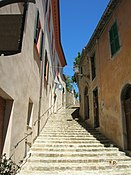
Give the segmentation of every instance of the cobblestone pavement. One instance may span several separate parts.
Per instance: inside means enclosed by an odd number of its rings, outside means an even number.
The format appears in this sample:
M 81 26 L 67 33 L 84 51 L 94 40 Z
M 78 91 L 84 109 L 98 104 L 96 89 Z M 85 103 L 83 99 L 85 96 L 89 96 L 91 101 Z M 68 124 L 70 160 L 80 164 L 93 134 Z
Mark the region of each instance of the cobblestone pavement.
M 36 140 L 32 147 L 30 152 L 31 156 L 24 165 L 19 175 L 69 175 L 67 174 L 74 175 L 131 175 L 131 158 L 125 155 L 125 153 L 121 151 L 116 147 L 106 138 L 96 130 L 88 127 L 86 128 L 84 124 L 79 121 L 75 107 L 70 107 L 67 109 L 61 109 L 57 114 L 53 114 L 49 119 L 46 125 L 42 131 L 40 135 Z

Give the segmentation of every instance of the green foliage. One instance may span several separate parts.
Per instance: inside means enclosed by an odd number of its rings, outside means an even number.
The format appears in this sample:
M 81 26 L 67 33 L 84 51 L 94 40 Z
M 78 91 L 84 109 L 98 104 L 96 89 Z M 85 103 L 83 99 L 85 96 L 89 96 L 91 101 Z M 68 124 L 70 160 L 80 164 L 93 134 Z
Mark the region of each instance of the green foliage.
M 77 99 L 79 95 L 78 92 L 75 92 L 75 98 Z
M 11 159 L 10 157 L 9 160 L 6 156 L 6 154 L 5 154 L 1 156 L 0 161 L 0 175 L 14 175 L 19 172 L 17 171 L 20 170 L 20 166 L 16 165 Z
M 77 83 L 75 75 L 73 75 L 72 78 L 72 82 Z
M 80 61 L 81 56 L 80 52 L 78 52 L 78 56 L 76 57 L 74 63 L 73 61 L 74 66 L 78 65 Z
M 72 85 L 73 82 L 70 77 L 71 76 L 66 76 L 66 87 L 67 91 L 71 92 L 73 87 L 73 83 Z

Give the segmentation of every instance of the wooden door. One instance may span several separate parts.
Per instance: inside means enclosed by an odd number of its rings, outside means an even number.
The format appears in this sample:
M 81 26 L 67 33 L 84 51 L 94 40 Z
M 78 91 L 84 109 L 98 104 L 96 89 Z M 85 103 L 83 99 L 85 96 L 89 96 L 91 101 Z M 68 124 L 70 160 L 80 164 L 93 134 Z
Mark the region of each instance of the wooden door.
M 131 98 L 127 99 L 124 101 L 125 116 L 126 120 L 126 124 L 127 138 L 127 149 L 130 150 L 131 150 Z
M 3 145 L 3 133 L 4 121 L 5 107 L 6 102 L 5 101 L 1 96 L 0 98 L 0 155 L 2 153 Z
M 98 97 L 98 89 L 97 89 L 93 91 L 93 95 L 94 107 L 94 126 L 95 128 L 99 127 L 99 110 Z
M 84 105 L 85 115 L 85 120 L 89 119 L 89 99 L 88 95 L 84 95 L 86 96 L 84 97 L 85 99 Z

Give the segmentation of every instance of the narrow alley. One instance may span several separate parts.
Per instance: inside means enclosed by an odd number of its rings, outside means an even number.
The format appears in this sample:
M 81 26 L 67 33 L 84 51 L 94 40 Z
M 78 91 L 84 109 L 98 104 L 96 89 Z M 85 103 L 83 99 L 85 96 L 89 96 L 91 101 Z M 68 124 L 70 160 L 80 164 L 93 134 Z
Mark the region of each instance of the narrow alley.
M 67 174 L 74 175 L 109 175 L 131 175 L 131 158 L 125 155 L 125 153 L 121 151 L 115 146 L 106 138 L 96 130 L 88 127 L 83 124 L 79 119 L 77 115 L 77 108 L 72 106 L 67 109 L 61 109 L 57 114 L 53 114 L 48 120 L 46 125 L 33 145 L 30 152 L 30 157 L 28 158 L 23 166 L 19 175 L 63 175 Z

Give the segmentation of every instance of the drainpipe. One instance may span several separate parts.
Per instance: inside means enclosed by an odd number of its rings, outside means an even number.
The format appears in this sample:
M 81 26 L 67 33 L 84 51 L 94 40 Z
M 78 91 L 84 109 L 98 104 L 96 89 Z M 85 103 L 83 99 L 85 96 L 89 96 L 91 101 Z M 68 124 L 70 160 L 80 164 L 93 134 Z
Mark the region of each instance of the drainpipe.
M 42 92 L 43 87 L 42 89 L 43 83 L 42 84 L 43 76 L 43 68 L 44 70 L 43 61 L 43 56 L 41 59 L 41 63 L 40 76 L 41 74 L 40 79 L 40 90 L 39 103 L 38 116 L 38 123 L 37 136 L 39 136 L 40 132 L 40 118 L 41 106 Z

